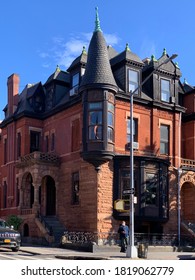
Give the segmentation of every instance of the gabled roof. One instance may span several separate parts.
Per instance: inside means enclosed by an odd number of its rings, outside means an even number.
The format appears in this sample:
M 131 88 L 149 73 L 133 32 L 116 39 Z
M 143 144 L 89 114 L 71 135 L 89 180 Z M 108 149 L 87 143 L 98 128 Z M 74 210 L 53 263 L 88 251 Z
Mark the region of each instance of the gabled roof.
M 195 87 L 188 84 L 189 83 L 185 80 L 187 79 L 184 79 L 183 88 L 186 94 L 187 93 L 192 91 L 195 90 Z
M 35 113 L 33 106 L 31 106 L 29 102 L 29 98 L 33 97 L 36 93 L 44 94 L 44 90 L 41 82 L 38 83 L 33 85 L 29 84 L 27 84 L 25 88 L 23 90 L 19 96 L 19 100 L 16 112 L 15 111 L 15 115 L 19 114 L 23 112 L 27 112 Z
M 129 49 L 128 45 L 127 43 L 125 50 L 116 56 L 111 59 L 111 64 L 112 66 L 119 63 L 123 61 L 128 61 L 138 65 L 139 66 L 143 66 L 144 64 L 142 60 L 134 53 Z
M 46 85 L 55 80 L 58 81 L 60 81 L 68 83 L 70 82 L 70 74 L 68 72 L 60 70 L 59 66 L 57 66 L 55 72 L 49 77 L 44 85 Z
M 40 81 L 39 83 L 33 84 L 27 84 L 26 88 L 27 92 L 26 98 L 28 99 L 29 98 L 33 96 L 34 94 L 38 89 L 39 88 L 43 89 L 42 88 L 42 85 Z
M 85 48 L 84 46 L 81 54 L 81 55 L 76 58 L 71 64 L 67 70 L 69 72 L 74 69 L 74 68 L 79 66 L 83 64 L 86 64 L 87 62 L 87 53 Z
M 177 76 L 179 79 L 182 75 L 180 69 L 178 65 L 178 63 L 174 63 L 173 61 L 168 61 L 170 62 L 163 64 L 164 65 L 160 66 L 169 56 L 167 53 L 165 47 L 161 56 L 159 59 L 156 59 L 154 55 L 152 55 L 150 60 L 145 63 L 145 67 L 144 70 L 146 70 L 150 68 L 153 69 L 159 66 L 161 67 L 156 71 L 160 72 L 164 72 L 165 74 Z
M 110 45 L 107 46 L 107 47 L 109 58 L 110 59 L 111 59 L 118 55 L 118 52 Z

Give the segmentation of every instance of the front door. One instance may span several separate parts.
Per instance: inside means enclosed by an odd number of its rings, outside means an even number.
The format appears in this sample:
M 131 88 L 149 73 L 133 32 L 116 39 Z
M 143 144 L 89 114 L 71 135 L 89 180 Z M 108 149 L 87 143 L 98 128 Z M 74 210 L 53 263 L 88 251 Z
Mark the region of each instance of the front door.
M 55 215 L 56 213 L 56 193 L 55 182 L 52 177 L 48 176 L 46 180 L 46 215 Z

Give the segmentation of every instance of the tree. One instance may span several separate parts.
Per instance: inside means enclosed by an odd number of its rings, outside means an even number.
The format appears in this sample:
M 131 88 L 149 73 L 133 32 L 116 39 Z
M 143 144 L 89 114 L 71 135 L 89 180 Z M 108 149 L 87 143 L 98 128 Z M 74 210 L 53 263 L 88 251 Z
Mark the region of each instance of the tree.
M 6 221 L 7 223 L 10 227 L 13 226 L 15 230 L 18 230 L 20 226 L 21 225 L 23 220 L 21 220 L 23 219 L 15 215 L 12 215 L 8 216 L 8 217 Z

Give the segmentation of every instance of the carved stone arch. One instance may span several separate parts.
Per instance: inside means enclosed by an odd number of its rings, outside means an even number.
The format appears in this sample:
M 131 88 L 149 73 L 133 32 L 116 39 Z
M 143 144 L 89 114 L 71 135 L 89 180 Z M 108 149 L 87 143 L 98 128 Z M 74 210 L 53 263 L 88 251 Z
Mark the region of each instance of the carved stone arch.
M 40 186 L 41 184 L 42 178 L 42 174 L 41 173 L 34 170 L 32 170 L 32 172 L 33 184 L 36 186 Z
M 34 195 L 33 178 L 31 172 L 26 171 L 20 179 L 21 180 L 20 191 L 20 206 L 27 209 L 32 208 L 32 206 L 34 202 Z
M 55 180 L 51 175 L 53 174 L 49 172 L 47 172 L 45 176 L 42 179 L 40 196 L 41 204 L 41 215 L 48 216 L 52 215 L 56 215 L 56 187 Z
M 21 175 L 19 179 L 20 181 L 20 186 L 23 188 L 25 185 L 25 181 L 26 183 L 27 178 L 29 175 L 29 173 L 32 177 L 32 173 L 28 171 L 27 171 Z
M 183 184 L 187 182 L 192 183 L 195 187 L 195 172 L 189 171 L 190 172 L 186 172 L 186 173 L 181 175 L 180 182 L 180 188 L 181 188 Z
M 195 202 L 194 204 L 195 198 L 195 173 L 191 171 L 188 172 L 182 175 L 180 182 L 181 194 L 181 219 L 186 222 L 190 222 L 195 223 Z
M 44 170 L 41 174 L 42 177 L 41 180 L 42 181 L 44 177 L 48 176 L 52 177 L 55 182 L 56 188 L 58 184 L 58 170 L 50 169 L 47 170 Z

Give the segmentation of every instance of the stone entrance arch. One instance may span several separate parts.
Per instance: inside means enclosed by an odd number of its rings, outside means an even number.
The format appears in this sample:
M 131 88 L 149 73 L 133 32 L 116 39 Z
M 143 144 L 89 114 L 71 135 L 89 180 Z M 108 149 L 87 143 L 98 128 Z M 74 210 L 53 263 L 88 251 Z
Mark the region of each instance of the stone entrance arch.
M 25 173 L 22 179 L 21 193 L 21 197 L 20 201 L 22 208 L 26 208 L 27 209 L 32 208 L 34 201 L 34 191 L 33 180 L 32 176 L 30 172 L 26 172 L 28 173 Z
M 195 176 L 194 172 L 187 172 L 181 179 L 181 219 L 186 222 L 190 222 L 195 223 Z
M 48 216 L 52 215 L 56 215 L 56 188 L 54 179 L 50 176 L 46 175 L 42 180 L 41 189 L 41 214 Z

